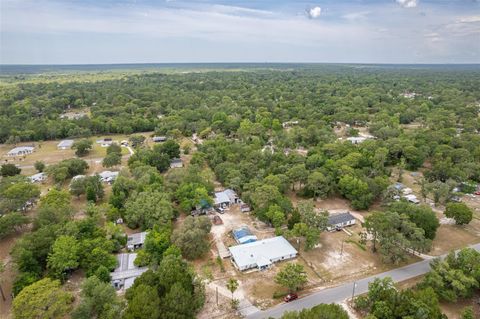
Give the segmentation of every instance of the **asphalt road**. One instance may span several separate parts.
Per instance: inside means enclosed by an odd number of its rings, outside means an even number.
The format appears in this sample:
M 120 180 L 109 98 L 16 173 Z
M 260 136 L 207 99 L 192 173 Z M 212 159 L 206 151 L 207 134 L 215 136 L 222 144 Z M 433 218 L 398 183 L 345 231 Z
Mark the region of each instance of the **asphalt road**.
M 355 295 L 359 295 L 368 291 L 368 284 L 377 278 L 391 277 L 394 282 L 401 282 L 427 273 L 430 269 L 430 260 L 423 260 L 423 261 L 376 275 L 335 287 L 322 290 L 289 303 L 283 303 L 264 311 L 259 311 L 246 316 L 247 319 L 280 318 L 284 312 L 289 311 L 301 310 L 305 308 L 309 308 L 322 303 L 339 303 L 352 297 L 354 284 L 355 286 Z M 480 252 L 480 244 L 468 246 Z

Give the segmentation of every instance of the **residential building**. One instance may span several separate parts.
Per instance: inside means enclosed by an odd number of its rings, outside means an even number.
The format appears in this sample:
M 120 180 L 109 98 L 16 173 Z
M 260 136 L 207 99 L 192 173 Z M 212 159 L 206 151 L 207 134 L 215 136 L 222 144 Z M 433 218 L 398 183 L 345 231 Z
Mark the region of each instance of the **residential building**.
M 228 206 L 235 204 L 239 204 L 242 202 L 241 201 L 236 192 L 231 189 L 226 189 L 226 190 L 219 192 L 215 192 L 214 203 L 215 206 L 223 207 Z
M 341 229 L 348 226 L 354 225 L 356 222 L 356 220 L 354 216 L 348 212 L 344 213 L 336 214 L 333 214 L 328 217 L 327 228 L 328 231 L 336 230 Z
M 22 156 L 30 154 L 34 152 L 35 148 L 32 146 L 19 146 L 21 147 L 16 147 L 11 150 L 6 155 L 11 157 L 14 156 Z
M 282 236 L 277 236 L 279 237 L 270 238 L 245 244 L 229 247 L 229 250 L 232 256 L 232 261 L 236 268 L 242 271 L 253 269 L 263 270 L 269 268 L 276 262 L 291 259 L 297 257 L 297 250 Z
M 133 234 L 127 236 L 127 249 L 131 251 L 134 250 L 141 248 L 142 248 L 146 238 L 148 232 L 142 232 Z
M 134 265 L 134 261 L 138 255 L 135 253 L 123 253 L 116 256 L 118 264 L 118 267 L 114 271 L 110 273 L 111 278 L 111 282 L 114 288 L 118 290 L 126 290 L 132 286 L 136 278 L 143 274 L 144 272 L 148 270 L 148 267 L 138 267 Z
M 58 149 L 62 150 L 71 149 L 72 146 L 74 142 L 74 140 L 68 139 L 67 140 L 63 140 L 57 145 L 57 149 Z
M 119 173 L 119 172 L 108 171 L 104 171 L 98 174 L 99 175 L 102 182 L 113 183 L 113 182 L 117 177 Z
M 152 139 L 152 140 L 154 143 L 158 143 L 165 142 L 167 139 L 167 137 L 163 136 L 154 136 Z
M 29 177 L 31 183 L 37 183 L 45 181 L 47 178 L 47 177 L 46 173 L 42 172 L 35 174 Z

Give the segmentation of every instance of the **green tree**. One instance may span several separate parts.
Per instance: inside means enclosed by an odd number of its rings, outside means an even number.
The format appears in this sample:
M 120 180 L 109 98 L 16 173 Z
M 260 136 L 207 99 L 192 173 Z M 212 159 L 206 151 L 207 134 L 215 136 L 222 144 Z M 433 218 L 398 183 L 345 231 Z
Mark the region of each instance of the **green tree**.
M 49 318 L 53 319 L 58 318 L 63 318 L 68 312 L 70 310 L 73 299 L 72 295 L 62 290 L 60 282 L 56 280 L 52 280 L 48 278 L 45 278 L 36 282 L 25 288 L 17 295 L 13 301 L 13 312 L 16 319 L 20 319 Z
M 123 307 L 123 305 L 118 298 L 115 290 L 110 283 L 104 282 L 95 276 L 88 277 L 82 285 L 81 300 L 77 308 L 73 311 L 72 316 L 73 319 L 88 319 L 92 318 L 107 319 L 115 319 L 120 318 Z
M 290 263 L 285 266 L 282 269 L 275 277 L 275 282 L 280 285 L 285 287 L 291 292 L 295 292 L 299 290 L 307 281 L 307 275 L 304 269 L 303 265 L 295 263 Z
M 0 219 L 0 239 L 1 239 L 9 235 L 14 232 L 18 231 L 19 229 L 31 221 L 30 220 L 27 216 L 25 216 L 21 213 L 17 212 L 13 212 L 3 215 Z
M 239 285 L 238 280 L 237 280 L 234 278 L 229 278 L 229 280 L 227 282 L 227 289 L 231 292 L 232 296 L 232 300 L 233 300 L 233 296 L 234 292 L 238 289 Z
M 188 259 L 194 259 L 199 257 L 208 251 L 209 245 L 207 237 L 211 228 L 211 223 L 209 218 L 205 216 L 196 217 L 188 216 L 180 227 L 175 230 L 172 235 L 172 242 L 181 249 L 183 256 Z
M 326 198 L 329 194 L 331 191 L 331 183 L 327 177 L 319 171 L 315 171 L 309 175 L 307 179 L 307 182 L 306 187 L 308 190 L 312 192 L 315 198 Z
M 120 164 L 121 162 L 121 153 L 111 152 L 113 153 L 108 153 L 102 162 L 102 166 L 107 168 L 112 167 L 113 167 Z
M 339 181 L 338 185 L 339 189 L 343 196 L 350 200 L 353 208 L 358 209 L 367 209 L 373 201 L 373 195 L 370 191 L 367 183 L 355 177 L 348 175 L 344 175 Z
M 75 238 L 70 236 L 59 236 L 55 241 L 52 247 L 52 252 L 48 256 L 48 262 L 47 266 L 53 276 L 59 279 L 64 279 L 66 272 L 76 269 L 79 265 L 79 257 L 78 253 L 79 247 L 77 242 Z
M 75 144 L 72 145 L 72 149 L 76 150 L 75 153 L 77 156 L 81 157 L 85 156 L 89 153 L 93 146 L 93 142 L 92 141 L 87 139 L 82 139 L 84 140 L 79 140 L 73 143 Z
M 473 217 L 473 213 L 471 209 L 464 203 L 453 203 L 451 202 L 446 205 L 445 215 L 446 217 L 455 219 L 456 224 L 459 225 L 464 225 L 470 223 Z
M 462 311 L 461 318 L 462 319 L 475 319 L 475 315 L 473 309 L 473 307 L 467 307 Z
M 147 229 L 151 228 L 155 225 L 165 226 L 169 226 L 174 215 L 173 212 L 173 208 L 170 200 L 165 193 L 157 191 L 150 191 L 150 190 L 134 194 L 129 198 L 125 205 L 125 216 L 128 226 L 132 228 L 140 227 L 143 229 Z
M 128 306 L 125 311 L 123 315 L 123 319 L 157 319 L 161 318 L 161 302 L 157 290 L 153 287 L 146 285 L 140 285 L 134 288 L 134 292 L 130 298 L 128 298 Z
M 43 172 L 46 166 L 44 162 L 42 161 L 36 161 L 34 164 L 35 169 L 39 172 Z
M 13 176 L 20 174 L 21 170 L 20 168 L 13 164 L 2 164 L 0 168 L 0 175 L 4 177 Z

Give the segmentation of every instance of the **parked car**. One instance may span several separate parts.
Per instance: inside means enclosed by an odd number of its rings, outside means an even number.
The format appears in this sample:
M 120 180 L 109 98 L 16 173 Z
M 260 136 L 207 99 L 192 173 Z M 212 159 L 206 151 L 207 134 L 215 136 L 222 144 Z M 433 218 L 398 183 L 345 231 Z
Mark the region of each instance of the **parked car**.
M 225 213 L 225 209 L 220 207 L 217 207 L 216 210 L 218 213 L 223 214 Z
M 289 302 L 297 299 L 298 297 L 298 295 L 293 293 L 291 293 L 289 294 L 284 297 L 284 301 L 287 302 Z
M 480 195 L 480 191 L 477 191 L 473 193 L 476 195 Z

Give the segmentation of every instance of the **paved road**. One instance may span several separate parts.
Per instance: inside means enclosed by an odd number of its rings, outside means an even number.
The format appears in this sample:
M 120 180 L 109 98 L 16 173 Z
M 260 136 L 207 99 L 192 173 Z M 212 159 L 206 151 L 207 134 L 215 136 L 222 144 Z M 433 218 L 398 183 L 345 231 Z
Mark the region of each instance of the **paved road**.
M 283 303 L 265 311 L 260 311 L 246 316 L 247 319 L 260 319 L 272 317 L 277 318 L 281 317 L 283 313 L 287 311 L 300 310 L 305 308 L 309 308 L 322 303 L 338 303 L 343 301 L 352 297 L 354 283 L 352 282 L 340 286 L 323 290 L 289 303 Z M 355 284 L 355 295 L 359 295 L 368 291 L 368 284 L 376 278 L 380 278 L 391 277 L 396 282 L 404 281 L 427 273 L 430 269 L 430 260 L 423 260 L 423 261 L 376 275 L 356 281 Z M 480 244 L 469 246 L 480 252 Z

